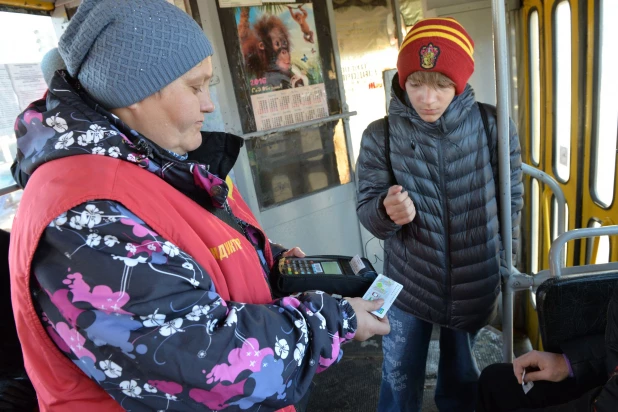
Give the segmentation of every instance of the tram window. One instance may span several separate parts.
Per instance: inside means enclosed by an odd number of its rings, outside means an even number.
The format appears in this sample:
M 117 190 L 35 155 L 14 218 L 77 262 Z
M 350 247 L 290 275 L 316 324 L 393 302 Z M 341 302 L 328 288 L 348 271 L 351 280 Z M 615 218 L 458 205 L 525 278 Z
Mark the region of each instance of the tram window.
M 596 63 L 597 71 L 597 103 L 595 107 L 596 111 L 594 145 L 595 149 L 594 158 L 594 181 L 593 196 L 597 202 L 606 207 L 612 203 L 614 195 L 614 187 L 616 168 L 616 150 L 618 134 L 618 101 L 616 97 L 618 93 L 618 80 L 615 70 L 618 64 L 618 56 L 615 51 L 615 40 L 618 36 L 618 25 L 610 18 L 618 15 L 618 2 L 614 0 L 602 0 L 599 18 L 599 36 L 598 59 Z
M 603 236 L 596 238 L 587 238 L 586 260 L 586 264 L 596 264 L 609 263 L 610 259 L 610 247 L 609 236 Z M 597 228 L 603 226 L 598 220 L 592 219 L 588 227 Z M 598 248 L 596 256 L 593 256 L 593 249 L 594 243 L 597 238 L 598 240 Z
M 554 166 L 556 175 L 561 181 L 566 182 L 570 176 L 571 128 L 571 83 L 572 71 L 571 48 L 571 13 L 569 1 L 563 0 L 556 5 L 554 12 L 554 31 L 553 35 L 554 43 L 554 114 Z
M 538 166 L 540 159 L 541 135 L 541 118 L 540 75 L 540 54 L 539 15 L 537 10 L 533 10 L 529 17 L 529 47 L 530 53 L 529 57 L 530 61 L 530 116 L 531 150 L 532 162 Z
M 559 236 L 558 229 L 558 203 L 555 197 L 556 196 L 552 196 L 551 219 L 552 224 L 551 225 L 551 238 L 552 242 Z M 564 219 L 565 217 L 564 228 L 565 232 L 568 231 L 569 211 L 568 202 L 565 205 L 565 210 Z M 568 251 L 568 242 L 565 246 L 565 254 L 564 252 L 565 260 L 566 265 L 566 258 Z
M 14 184 L 10 168 L 16 153 L 16 143 L 13 128 L 16 116 L 32 101 L 42 97 L 46 87 L 39 70 L 38 66 L 42 58 L 47 51 L 57 46 L 57 40 L 54 28 L 50 17 L 8 12 L 0 12 L 0 38 L 13 40 L 0 42 L 0 188 L 5 188 Z M 0 197 L 0 229 L 10 230 L 17 206 L 21 198 L 22 191 L 16 191 Z
M 265 139 L 258 137 L 246 141 L 248 154 L 259 204 L 262 210 L 297 199 L 303 196 L 331 187 L 350 182 L 349 167 L 342 121 L 333 121 L 318 127 L 311 127 L 272 135 Z
M 530 269 L 532 274 L 538 273 L 539 269 L 539 232 L 540 218 L 539 214 L 540 208 L 540 186 L 538 180 L 533 178 L 531 181 L 531 224 L 530 244 L 531 248 L 530 258 L 531 256 Z

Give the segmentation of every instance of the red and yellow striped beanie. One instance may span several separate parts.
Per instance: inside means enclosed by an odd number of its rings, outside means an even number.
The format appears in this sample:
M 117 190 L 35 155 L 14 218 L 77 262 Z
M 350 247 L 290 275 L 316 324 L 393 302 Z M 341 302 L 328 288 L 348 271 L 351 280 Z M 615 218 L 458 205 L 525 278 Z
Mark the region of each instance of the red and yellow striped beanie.
M 407 34 L 400 48 L 397 64 L 400 85 L 405 91 L 405 83 L 409 75 L 417 71 L 432 71 L 441 73 L 450 78 L 456 85 L 456 94 L 461 94 L 464 90 L 467 82 L 474 70 L 474 43 L 463 27 L 455 20 L 451 18 L 427 18 L 416 23 Z

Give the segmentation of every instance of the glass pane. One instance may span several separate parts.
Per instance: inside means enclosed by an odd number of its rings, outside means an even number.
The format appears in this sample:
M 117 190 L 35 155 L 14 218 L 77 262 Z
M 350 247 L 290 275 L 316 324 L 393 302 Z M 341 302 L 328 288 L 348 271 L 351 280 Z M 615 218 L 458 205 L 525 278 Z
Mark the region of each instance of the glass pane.
M 349 166 L 342 121 L 328 122 L 322 126 L 276 134 L 263 139 L 258 137 L 247 141 L 247 149 L 259 203 L 262 210 L 272 207 L 327 188 L 350 182 Z
M 568 1 L 562 1 L 556 7 L 554 13 L 554 22 L 555 26 L 554 37 L 554 54 L 555 58 L 554 71 L 555 86 L 554 93 L 555 102 L 554 137 L 554 165 L 557 177 L 563 181 L 568 181 L 570 174 L 571 130 L 571 73 L 572 69 L 571 54 L 571 16 L 570 5 Z
M 0 197 L 0 229 L 10 232 L 17 208 L 23 192 L 24 191 L 20 190 Z
M 539 227 L 540 221 L 539 217 L 540 187 L 537 179 L 532 179 L 531 186 L 532 186 L 531 195 L 531 229 L 530 240 L 531 248 L 530 257 L 531 255 L 530 269 L 532 274 L 538 273 L 539 269 Z
M 540 137 L 541 129 L 541 120 L 540 76 L 539 21 L 538 11 L 534 10 L 530 15 L 529 21 L 530 77 L 530 105 L 531 149 L 532 161 L 538 165 L 540 160 L 540 147 L 541 141 Z
M 17 115 L 26 108 L 29 103 L 43 96 L 46 86 L 39 68 L 39 63 L 46 52 L 57 45 L 56 34 L 50 17 L 16 13 L 0 12 L 0 39 L 11 39 L 11 41 L 0 41 L 0 187 L 3 188 L 14 184 L 10 168 L 16 153 L 16 143 L 13 128 Z M 21 198 L 22 191 L 18 191 L 0 197 L 0 229 L 10 231 L 17 206 Z
M 601 1 L 599 47 L 600 58 L 598 64 L 598 92 L 596 138 L 594 193 L 597 200 L 607 207 L 611 204 L 614 196 L 614 191 L 616 152 L 616 148 L 618 132 L 618 89 L 618 78 L 615 73 L 618 65 L 618 55 L 615 50 L 615 41 L 618 37 L 618 26 L 614 21 L 618 13 L 618 1 L 614 0 Z M 610 16 L 615 18 L 610 20 Z
M 596 264 L 609 263 L 610 259 L 610 247 L 609 236 L 602 236 L 599 238 L 588 238 L 587 243 L 587 264 Z M 599 244 L 596 256 L 593 256 L 593 250 L 594 242 L 598 239 Z M 596 228 L 602 226 L 600 222 L 595 220 L 588 226 Z

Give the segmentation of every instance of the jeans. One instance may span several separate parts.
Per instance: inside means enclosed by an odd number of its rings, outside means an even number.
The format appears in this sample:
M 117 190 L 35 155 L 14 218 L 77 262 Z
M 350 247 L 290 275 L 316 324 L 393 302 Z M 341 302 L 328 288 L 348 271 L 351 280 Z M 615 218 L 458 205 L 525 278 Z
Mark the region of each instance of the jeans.
M 382 369 L 382 379 L 378 407 L 379 412 L 421 411 L 422 407 L 427 355 L 433 324 L 419 319 L 393 306 L 387 312 L 391 327 L 391 332 L 383 338 L 383 349 L 384 357 Z M 442 327 L 440 333 L 440 354 L 437 384 L 434 398 L 439 411 L 455 411 L 459 412 L 474 411 L 476 402 L 478 380 L 480 373 L 472 349 L 477 333 L 469 333 Z

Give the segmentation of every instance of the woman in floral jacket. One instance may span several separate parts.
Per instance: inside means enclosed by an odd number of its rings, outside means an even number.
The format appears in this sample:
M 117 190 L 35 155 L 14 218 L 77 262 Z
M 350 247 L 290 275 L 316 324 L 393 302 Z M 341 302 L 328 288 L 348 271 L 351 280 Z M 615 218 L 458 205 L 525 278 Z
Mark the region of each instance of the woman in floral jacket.
M 381 304 L 354 298 L 340 301 L 318 291 L 272 301 L 267 276 L 278 255 L 303 255 L 297 247 L 288 252 L 268 240 L 227 177 L 236 159 L 243 139 L 224 133 L 200 133 L 204 114 L 214 111 L 207 86 L 212 75 L 211 45 L 199 27 L 186 14 L 162 0 L 84 0 L 71 22 L 58 47 L 69 71 L 56 71 L 45 100 L 34 101 L 16 121 L 18 156 L 13 168 L 15 179 L 25 190 L 12 234 L 11 269 L 14 309 L 27 369 L 36 389 L 42 410 L 110 410 L 112 404 L 120 410 L 277 410 L 300 400 L 315 374 L 339 360 L 341 343 L 354 338 L 364 340 L 376 333 L 388 334 L 389 326 L 369 314 Z

